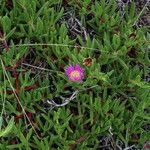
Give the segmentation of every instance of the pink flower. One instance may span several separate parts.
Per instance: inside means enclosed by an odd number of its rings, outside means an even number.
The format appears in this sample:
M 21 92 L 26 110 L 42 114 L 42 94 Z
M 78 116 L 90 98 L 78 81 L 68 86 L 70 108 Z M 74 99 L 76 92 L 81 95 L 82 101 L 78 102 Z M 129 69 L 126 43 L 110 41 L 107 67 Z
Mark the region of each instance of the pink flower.
M 75 66 L 73 65 L 68 66 L 65 70 L 66 75 L 68 76 L 69 80 L 74 81 L 82 81 L 84 78 L 84 71 L 77 63 Z

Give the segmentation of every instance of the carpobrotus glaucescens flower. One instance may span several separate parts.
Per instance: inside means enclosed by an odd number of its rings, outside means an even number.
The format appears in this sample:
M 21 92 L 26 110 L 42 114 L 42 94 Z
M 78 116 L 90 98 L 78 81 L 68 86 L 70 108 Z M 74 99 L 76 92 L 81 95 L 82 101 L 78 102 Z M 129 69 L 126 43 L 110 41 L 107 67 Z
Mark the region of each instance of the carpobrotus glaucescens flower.
M 82 69 L 77 63 L 76 65 L 72 65 L 68 66 L 65 70 L 65 72 L 68 77 L 70 81 L 80 81 L 81 82 L 84 78 L 84 69 Z
M 88 57 L 90 58 L 85 58 L 83 61 L 83 65 L 87 66 L 91 66 L 92 64 L 92 58 Z

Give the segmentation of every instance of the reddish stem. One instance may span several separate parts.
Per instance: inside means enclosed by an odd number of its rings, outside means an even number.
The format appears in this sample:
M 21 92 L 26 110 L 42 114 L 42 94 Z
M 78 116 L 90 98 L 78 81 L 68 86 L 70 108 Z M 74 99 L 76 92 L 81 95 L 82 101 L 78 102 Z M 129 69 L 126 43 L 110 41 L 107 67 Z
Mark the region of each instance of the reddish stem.
M 4 49 L 6 49 L 7 52 L 9 49 L 9 47 L 6 40 L 5 39 L 3 39 L 3 38 L 3 34 L 0 30 L 0 38 L 2 38 L 3 40 L 2 42 L 2 45 Z

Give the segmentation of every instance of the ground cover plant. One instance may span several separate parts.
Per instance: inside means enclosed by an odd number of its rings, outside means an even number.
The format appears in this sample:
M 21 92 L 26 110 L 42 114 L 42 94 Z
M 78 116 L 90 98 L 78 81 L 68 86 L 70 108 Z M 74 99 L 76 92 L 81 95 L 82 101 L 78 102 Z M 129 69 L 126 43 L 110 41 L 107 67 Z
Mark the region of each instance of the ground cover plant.
M 46 150 L 50 149 L 67 150 L 72 149 L 83 150 L 102 149 L 106 150 L 115 149 L 146 149 L 145 145 L 150 139 L 150 86 L 149 82 L 150 64 L 149 55 L 150 35 L 147 28 L 143 26 L 139 28 L 136 24 L 140 16 L 137 15 L 135 2 L 131 2 L 121 8 L 115 0 L 108 1 L 102 0 L 84 0 L 86 1 L 76 0 L 2 0 L 0 2 L 0 108 L 1 112 L 0 121 L 0 149 L 4 150 L 11 149 L 29 150 L 33 149 Z

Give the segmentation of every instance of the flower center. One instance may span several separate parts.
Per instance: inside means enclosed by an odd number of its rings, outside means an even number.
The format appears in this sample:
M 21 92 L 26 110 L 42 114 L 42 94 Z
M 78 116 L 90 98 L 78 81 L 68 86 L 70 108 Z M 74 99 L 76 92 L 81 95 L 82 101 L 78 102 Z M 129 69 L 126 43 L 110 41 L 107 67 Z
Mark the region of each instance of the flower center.
M 75 70 L 76 71 L 72 71 L 70 75 L 72 77 L 70 78 L 80 77 L 80 75 L 79 71 Z

